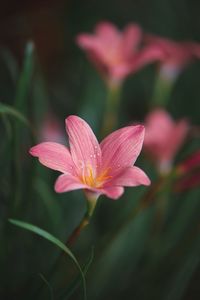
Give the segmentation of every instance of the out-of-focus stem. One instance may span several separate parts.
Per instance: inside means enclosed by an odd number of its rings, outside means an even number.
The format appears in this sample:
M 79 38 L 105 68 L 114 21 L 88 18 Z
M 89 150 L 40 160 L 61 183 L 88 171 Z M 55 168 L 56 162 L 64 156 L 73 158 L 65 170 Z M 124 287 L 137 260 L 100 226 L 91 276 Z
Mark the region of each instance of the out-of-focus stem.
M 113 240 L 122 232 L 124 228 L 130 224 L 137 215 L 153 204 L 159 195 L 162 195 L 162 192 L 170 185 L 172 180 L 176 177 L 176 169 L 172 170 L 171 171 L 171 172 L 164 176 L 160 176 L 156 182 L 152 183 L 152 184 L 149 189 L 145 192 L 139 203 L 138 207 L 130 212 L 127 217 L 124 223 L 116 225 L 114 232 L 110 235 L 109 233 L 109 241 L 107 240 L 108 236 L 106 236 L 104 242 L 103 240 L 102 245 L 106 244 L 107 243 L 112 243 Z
M 160 176 L 156 182 L 152 183 L 151 187 L 149 188 L 142 198 L 136 211 L 130 213 L 129 220 L 131 220 L 138 212 L 142 211 L 147 207 L 152 204 L 159 195 L 163 196 L 162 195 L 162 193 L 169 189 L 169 188 L 171 185 L 171 183 L 177 175 L 177 173 L 176 169 L 172 169 L 169 173 L 164 175 Z
M 101 135 L 103 137 L 105 136 L 116 128 L 117 123 L 118 119 L 118 113 L 120 101 L 122 84 L 120 81 L 119 83 L 111 84 L 108 85 L 108 92 L 105 110 L 102 124 Z
M 168 103 L 170 97 L 174 82 L 174 79 L 165 77 L 161 69 L 156 79 L 153 95 L 152 99 L 151 104 L 153 107 L 156 106 L 166 107 Z

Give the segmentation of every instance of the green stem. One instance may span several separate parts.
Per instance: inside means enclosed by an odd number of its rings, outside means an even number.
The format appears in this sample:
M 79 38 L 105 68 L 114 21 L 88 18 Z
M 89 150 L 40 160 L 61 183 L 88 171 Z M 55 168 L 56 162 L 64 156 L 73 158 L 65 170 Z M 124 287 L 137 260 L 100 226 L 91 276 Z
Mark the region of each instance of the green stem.
M 105 110 L 104 114 L 102 127 L 101 134 L 102 137 L 106 136 L 109 133 L 114 129 L 116 128 L 118 117 L 118 113 L 120 101 L 122 85 L 122 83 L 117 83 L 119 84 L 108 85 L 108 92 Z
M 92 193 L 88 191 L 85 193 L 87 200 L 87 209 L 85 214 L 82 220 L 79 225 L 75 228 L 68 240 L 67 243 L 67 245 L 71 245 L 77 238 L 80 234 L 83 229 L 88 225 L 93 214 L 94 210 L 95 209 L 98 197 L 96 196 Z
M 83 218 L 79 224 L 74 230 L 68 239 L 66 243 L 67 246 L 71 246 L 75 241 L 80 234 L 83 229 L 88 225 L 93 214 L 97 202 L 98 196 L 91 192 L 87 191 L 85 191 L 85 195 L 87 200 L 87 209 L 85 214 Z M 49 277 L 48 275 L 49 280 L 51 280 L 56 276 L 58 269 L 61 264 L 62 260 L 64 256 L 64 252 L 61 252 L 61 253 L 58 257 L 55 263 L 49 272 Z M 37 296 L 41 294 L 43 291 L 43 286 L 41 286 L 38 290 L 37 292 Z
M 151 103 L 152 106 L 157 106 L 166 107 L 168 103 L 171 93 L 173 86 L 174 80 L 170 80 L 170 78 L 165 78 L 162 73 L 163 72 L 159 72 L 158 76 L 156 80 L 153 96 Z

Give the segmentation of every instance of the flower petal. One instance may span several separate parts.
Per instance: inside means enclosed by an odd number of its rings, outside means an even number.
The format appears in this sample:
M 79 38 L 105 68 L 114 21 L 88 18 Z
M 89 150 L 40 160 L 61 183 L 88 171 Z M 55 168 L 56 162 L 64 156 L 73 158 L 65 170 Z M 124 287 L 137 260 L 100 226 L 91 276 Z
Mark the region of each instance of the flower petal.
M 144 171 L 139 168 L 134 166 L 134 167 L 125 168 L 124 170 L 123 170 L 110 181 L 109 184 L 113 185 L 122 186 L 134 186 L 143 185 L 147 186 L 151 183 L 148 177 L 144 172 Z
M 142 32 L 140 27 L 137 25 L 133 24 L 129 24 L 125 29 L 123 33 L 122 45 L 123 47 L 123 53 L 127 59 L 131 58 L 133 54 L 138 48 L 141 41 L 142 36 Z
M 98 142 L 93 132 L 87 123 L 82 119 L 76 116 L 69 116 L 66 120 L 66 128 L 69 138 L 71 156 L 78 170 L 83 171 L 80 169 L 86 168 L 92 170 L 93 176 L 95 178 L 97 170 L 101 164 L 101 150 Z
M 82 33 L 83 34 L 79 34 L 76 38 L 76 41 L 78 45 L 82 48 L 86 50 L 94 50 L 99 49 L 99 43 L 98 39 L 94 36 L 90 34 Z
M 136 54 L 135 55 L 133 58 L 131 64 L 130 62 L 130 67 L 132 70 L 132 72 L 135 72 L 147 64 L 154 63 L 152 62 L 158 61 L 162 61 L 165 56 L 165 55 L 161 49 L 156 45 L 150 45 L 145 47 Z
M 168 139 L 171 135 L 174 130 L 175 123 L 169 114 L 164 110 L 160 109 L 156 109 L 151 112 L 148 115 L 146 119 L 145 126 L 146 130 L 144 142 L 144 145 L 148 147 L 148 146 L 153 144 L 152 148 L 154 151 L 153 147 L 158 144 L 159 145 L 164 145 L 164 149 L 166 146 L 166 142 L 167 144 L 169 143 Z
M 124 192 L 124 188 L 122 187 L 114 186 L 116 187 L 111 187 L 105 188 L 101 190 L 102 192 L 102 194 L 104 194 L 109 198 L 114 199 L 114 200 L 119 198 L 120 197 L 121 197 Z
M 73 190 L 85 188 L 85 185 L 80 183 L 77 178 L 68 174 L 64 174 L 59 176 L 55 183 L 55 190 L 57 193 L 61 193 L 71 191 Z
M 159 171 L 164 172 L 168 172 L 171 167 L 174 158 L 176 154 L 184 142 L 185 139 L 189 130 L 189 125 L 187 121 L 183 120 L 176 122 L 172 119 L 168 112 L 160 109 L 156 109 L 147 116 L 146 123 L 146 133 L 145 137 L 144 144 L 146 151 L 155 161 L 159 167 Z
M 113 175 L 117 172 L 122 168 L 129 167 L 133 165 L 141 151 L 142 146 L 144 138 L 144 134 L 145 130 L 143 125 L 138 125 L 136 126 L 130 126 L 122 128 L 112 133 L 105 138 L 100 144 L 102 152 L 102 165 L 103 163 L 102 170 L 110 169 L 109 175 Z
M 170 159 L 172 160 L 181 147 L 185 141 L 188 133 L 189 131 L 189 125 L 187 121 L 185 120 L 181 120 L 176 124 L 174 125 L 174 129 L 172 133 L 171 131 L 171 137 L 169 138 L 170 142 L 166 151 L 166 156 L 170 161 Z
M 29 153 L 33 156 L 38 157 L 40 162 L 41 163 L 47 167 L 51 168 L 51 169 L 59 171 L 65 173 L 71 173 L 72 171 L 73 165 L 74 165 L 69 151 L 68 148 L 63 145 L 57 143 L 51 142 L 45 142 L 37 145 L 33 147 L 29 150 Z
M 121 36 L 121 34 L 118 30 L 112 23 L 104 21 L 104 22 L 99 22 L 95 29 L 95 32 L 97 35 L 102 41 L 102 42 L 109 43 L 116 42 L 117 39 L 118 41 Z

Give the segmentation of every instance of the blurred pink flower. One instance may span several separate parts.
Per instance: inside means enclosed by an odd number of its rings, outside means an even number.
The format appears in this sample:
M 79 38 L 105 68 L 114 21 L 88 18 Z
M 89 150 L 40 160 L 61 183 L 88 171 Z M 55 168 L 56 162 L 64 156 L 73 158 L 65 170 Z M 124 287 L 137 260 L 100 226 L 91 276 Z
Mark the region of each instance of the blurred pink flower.
M 175 186 L 175 190 L 178 192 L 182 192 L 190 189 L 200 185 L 200 149 L 192 154 L 188 157 L 181 163 L 176 167 L 178 179 Z
M 189 127 L 189 123 L 185 120 L 181 120 L 177 122 L 174 121 L 169 114 L 169 113 L 164 110 L 160 109 L 156 109 L 149 113 L 147 117 L 145 122 L 146 132 L 144 142 L 144 147 L 146 151 L 156 163 L 158 168 L 161 173 L 166 173 L 170 170 L 175 156 L 184 142 L 188 133 Z
M 82 189 L 92 191 L 97 197 L 104 193 L 108 198 L 117 199 L 123 194 L 124 190 L 123 186 L 128 186 L 149 185 L 150 181 L 146 174 L 137 167 L 133 166 L 141 150 L 144 137 L 144 128 L 142 125 L 125 127 L 118 130 L 109 135 L 99 144 L 94 134 L 88 124 L 82 119 L 76 116 L 69 116 L 66 120 L 66 128 L 69 138 L 70 150 L 63 145 L 55 143 L 49 142 L 42 143 L 35 146 L 30 149 L 30 154 L 38 158 L 42 164 L 52 169 L 59 171 L 64 174 L 59 176 L 55 184 L 55 191 L 59 193 L 78 189 Z
M 200 44 L 192 42 L 178 42 L 165 38 L 163 38 L 151 35 L 147 35 L 145 39 L 147 45 L 152 46 L 159 49 L 163 54 L 160 58 L 161 61 L 160 66 L 160 71 L 163 76 L 169 79 L 175 79 L 184 68 L 196 58 L 200 58 Z
M 199 150 L 195 152 L 188 157 L 180 164 L 179 165 L 178 167 L 179 173 L 184 174 L 191 171 L 192 170 L 196 169 L 194 168 L 199 168 L 200 166 L 200 150 Z
M 187 175 L 186 175 L 177 181 L 175 185 L 175 191 L 181 193 L 179 192 L 183 192 L 199 186 L 200 186 L 200 172 L 194 172 L 194 173 Z
M 65 138 L 64 129 L 60 121 L 56 116 L 51 113 L 49 113 L 45 116 L 44 121 L 41 125 L 40 138 L 41 141 L 50 141 L 59 143 L 63 143 L 65 142 Z
M 96 66 L 109 83 L 118 83 L 131 73 L 134 73 L 145 65 L 159 59 L 162 53 L 158 48 L 153 45 L 141 46 L 143 35 L 141 28 L 137 25 L 132 23 L 126 26 L 123 31 L 119 31 L 112 23 L 106 22 L 100 22 L 95 28 L 94 34 L 81 33 L 77 37 L 77 43 L 81 48 L 85 50 L 89 57 L 89 58 Z

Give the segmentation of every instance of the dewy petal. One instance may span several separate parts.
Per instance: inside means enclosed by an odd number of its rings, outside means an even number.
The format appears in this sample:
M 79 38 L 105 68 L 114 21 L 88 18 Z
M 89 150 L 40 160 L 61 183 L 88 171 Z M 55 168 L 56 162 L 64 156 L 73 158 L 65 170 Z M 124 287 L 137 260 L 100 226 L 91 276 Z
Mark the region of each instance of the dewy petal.
M 90 168 L 91 172 L 94 178 L 98 169 L 101 163 L 101 150 L 98 142 L 93 132 L 87 123 L 82 119 L 76 116 L 69 116 L 66 120 L 66 128 L 69 138 L 71 156 L 78 170 L 86 168 Z
M 104 194 L 109 198 L 114 199 L 114 200 L 119 198 L 120 197 L 121 197 L 124 192 L 124 188 L 123 187 L 115 186 L 113 187 L 108 187 L 101 190 L 102 194 Z
M 59 176 L 55 183 L 55 190 L 57 193 L 61 193 L 70 191 L 78 189 L 82 189 L 85 188 L 85 185 L 81 183 L 80 182 L 77 178 L 68 174 L 64 174 Z
M 38 157 L 40 162 L 41 163 L 47 167 L 51 168 L 51 169 L 59 171 L 65 173 L 71 173 L 72 171 L 73 165 L 74 165 L 69 151 L 66 146 L 57 143 L 51 142 L 45 142 L 37 145 L 33 147 L 29 150 L 29 153 L 33 156 Z
M 141 151 L 142 146 L 144 138 L 144 134 L 145 130 L 143 125 L 138 125 L 136 126 L 130 126 L 122 128 L 112 133 L 105 138 L 100 144 L 102 152 L 102 165 L 103 163 L 102 170 L 110 169 L 109 175 L 110 174 L 112 175 L 117 172 L 122 168 L 129 167 L 133 165 Z
M 147 186 L 151 183 L 148 177 L 140 168 L 134 166 L 132 167 L 126 168 L 123 170 L 112 179 L 111 180 L 109 183 L 109 184 L 119 186 L 134 186 L 143 185 Z

